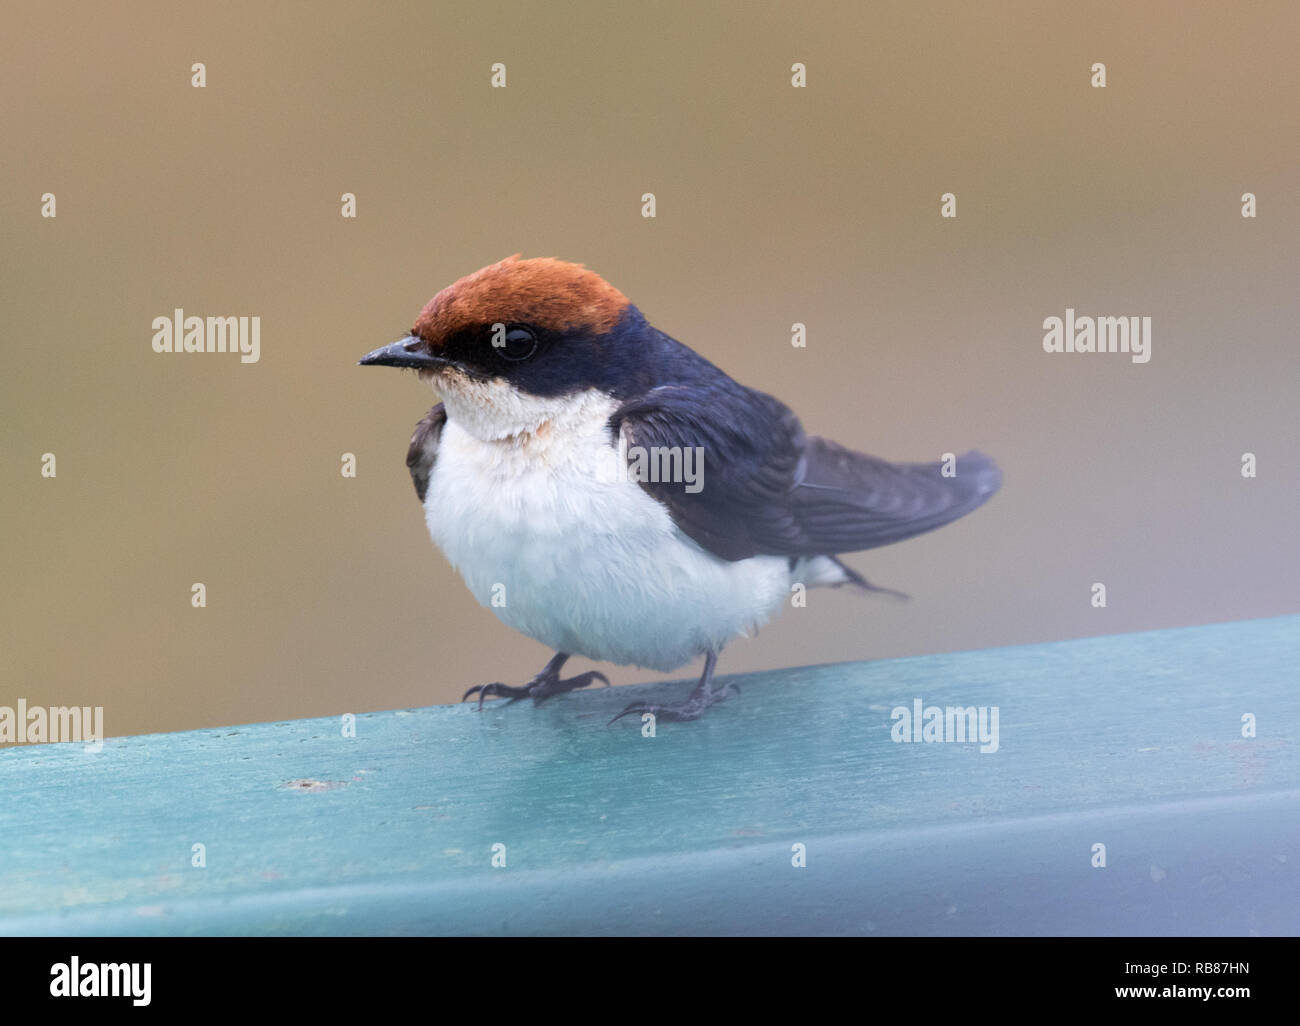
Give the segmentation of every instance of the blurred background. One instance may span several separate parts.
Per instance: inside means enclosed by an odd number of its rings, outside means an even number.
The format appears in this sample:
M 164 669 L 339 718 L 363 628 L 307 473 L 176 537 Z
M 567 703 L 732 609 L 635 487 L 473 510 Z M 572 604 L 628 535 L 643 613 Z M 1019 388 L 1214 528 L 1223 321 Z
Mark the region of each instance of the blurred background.
M 1300 11 L 1293 3 L 885 4 L 134 4 L 101 8 L 8 2 L 0 48 L 0 288 L 0 579 L 0 705 L 104 705 L 106 733 L 115 735 L 453 702 L 475 682 L 526 682 L 551 654 L 476 605 L 429 538 L 403 462 L 409 433 L 434 400 L 414 377 L 356 367 L 360 355 L 403 334 L 429 296 L 458 277 L 514 252 L 584 262 L 618 286 L 655 323 L 750 385 L 782 397 L 812 431 L 890 459 L 929 460 L 978 446 L 1001 463 L 1006 484 L 989 506 L 938 533 L 848 559 L 874 582 L 911 593 L 910 603 L 824 590 L 724 654 L 722 672 L 988 647 L 1297 612 L 1300 265 L 1300 64 L 1294 58 Z M 188 314 L 261 316 L 261 360 L 153 353 L 151 321 L 179 306 Z M 1152 316 L 1153 358 L 1044 354 L 1042 321 L 1069 307 L 1082 314 Z M 656 679 L 651 672 L 603 667 L 618 683 Z M 1107 584 L 1108 608 L 1091 608 L 1092 582 Z M 1241 218 L 1242 193 L 1258 195 L 1258 218 Z M 791 323 L 807 324 L 807 348 L 790 346 Z M 357 219 L 340 217 L 342 193 L 356 193 Z M 957 219 L 939 217 L 943 193 L 957 195 Z M 1245 451 L 1258 455 L 1258 478 L 1240 476 Z M 791 88 L 793 62 L 807 65 L 807 89 Z M 494 62 L 507 65 L 507 88 L 489 87 Z M 207 608 L 191 608 L 192 583 L 207 585 Z M 57 195 L 57 219 L 39 216 L 45 192 Z M 357 478 L 340 475 L 342 453 L 356 453 Z M 57 454 L 57 478 L 41 478 L 44 452 Z M 656 194 L 657 218 L 641 217 L 642 193 Z M 1089 85 L 1096 61 L 1107 64 L 1107 88 Z M 192 63 L 206 64 L 206 88 L 191 87 Z

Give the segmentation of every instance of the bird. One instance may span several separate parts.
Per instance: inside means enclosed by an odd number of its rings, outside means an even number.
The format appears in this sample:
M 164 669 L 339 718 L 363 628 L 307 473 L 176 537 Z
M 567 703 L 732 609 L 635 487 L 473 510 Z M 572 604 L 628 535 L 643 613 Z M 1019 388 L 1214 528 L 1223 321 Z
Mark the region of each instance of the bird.
M 690 722 L 738 690 L 713 680 L 719 655 L 731 639 L 754 634 L 799 587 L 850 585 L 865 591 L 883 591 L 841 560 L 841 555 L 896 543 L 949 523 L 983 505 L 1001 486 L 1001 471 L 977 450 L 936 462 L 890 462 L 806 433 L 794 412 L 777 398 L 741 384 L 703 356 L 656 328 L 622 292 L 581 263 L 515 254 L 457 280 L 432 297 L 406 335 L 363 356 L 359 365 L 413 369 L 441 399 L 416 426 L 405 458 L 430 534 L 475 598 L 507 625 L 556 652 L 528 684 L 475 684 L 461 699 L 545 699 L 610 679 L 595 670 L 564 679 L 560 672 L 571 656 L 668 673 L 704 656 L 699 682 L 682 702 L 632 702 L 609 723 L 636 713 L 671 722 Z

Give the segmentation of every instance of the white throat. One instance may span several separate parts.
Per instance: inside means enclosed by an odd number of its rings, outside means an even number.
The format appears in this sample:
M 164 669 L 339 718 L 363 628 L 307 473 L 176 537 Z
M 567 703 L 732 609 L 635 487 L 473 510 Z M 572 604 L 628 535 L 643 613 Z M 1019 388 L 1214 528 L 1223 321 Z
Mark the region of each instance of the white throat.
M 432 376 L 433 389 L 442 399 L 449 419 L 475 438 L 485 442 L 502 441 L 549 433 L 557 428 L 563 431 L 588 424 L 595 418 L 606 419 L 615 405 L 609 397 L 595 390 L 554 397 L 529 396 L 500 379 L 479 380 L 455 371 L 445 371 Z

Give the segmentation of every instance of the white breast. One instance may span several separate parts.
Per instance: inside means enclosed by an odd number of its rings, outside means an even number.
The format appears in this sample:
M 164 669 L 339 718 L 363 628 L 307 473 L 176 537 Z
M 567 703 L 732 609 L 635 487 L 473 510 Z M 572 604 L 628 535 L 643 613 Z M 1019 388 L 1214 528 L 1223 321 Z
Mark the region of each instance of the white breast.
M 678 531 L 666 510 L 623 472 L 606 426 L 614 402 L 596 392 L 549 402 L 537 430 L 504 437 L 484 427 L 480 394 L 472 414 L 444 390 L 448 416 L 424 503 L 429 531 L 480 603 L 491 608 L 504 623 L 552 648 L 596 659 L 669 671 L 761 625 L 789 595 L 793 577 L 786 557 L 764 556 L 729 563 L 712 555 Z

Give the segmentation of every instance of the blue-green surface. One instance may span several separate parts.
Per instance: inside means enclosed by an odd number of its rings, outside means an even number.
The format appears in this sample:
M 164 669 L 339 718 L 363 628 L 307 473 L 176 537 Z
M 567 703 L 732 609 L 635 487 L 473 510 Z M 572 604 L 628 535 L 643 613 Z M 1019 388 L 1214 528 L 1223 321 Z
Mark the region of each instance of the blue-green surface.
M 1300 934 L 1300 617 L 1292 617 L 909 659 L 784 670 L 736 678 L 744 692 L 689 724 L 662 723 L 649 739 L 634 719 L 605 724 L 635 697 L 682 697 L 683 684 L 592 690 L 532 704 L 444 707 L 358 715 L 353 739 L 334 718 L 115 739 L 93 754 L 76 744 L 0 750 L 0 933 L 465 933 Z M 998 706 L 1001 747 L 988 755 L 973 744 L 897 744 L 891 739 L 892 708 L 925 705 Z M 206 869 L 190 866 L 195 843 L 206 845 Z M 1244 713 L 1256 716 L 1258 737 L 1242 738 Z M 806 845 L 807 868 L 790 865 L 795 843 Z M 1106 868 L 1090 864 L 1096 843 L 1106 844 Z M 506 845 L 506 867 L 490 864 L 496 843 Z

